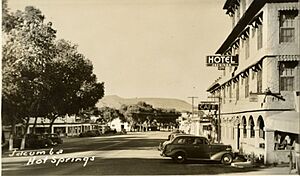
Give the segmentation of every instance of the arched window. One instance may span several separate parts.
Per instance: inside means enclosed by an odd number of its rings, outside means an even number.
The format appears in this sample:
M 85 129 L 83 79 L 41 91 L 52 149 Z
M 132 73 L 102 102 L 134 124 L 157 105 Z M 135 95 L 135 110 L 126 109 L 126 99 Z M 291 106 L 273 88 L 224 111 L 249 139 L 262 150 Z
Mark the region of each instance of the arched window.
M 258 119 L 259 133 L 259 137 L 265 139 L 265 135 L 264 128 L 265 127 L 263 118 L 260 116 Z
M 247 130 L 246 126 L 247 128 L 246 118 L 244 117 L 242 118 L 243 130 L 243 135 L 245 139 L 247 136 Z
M 251 115 L 249 119 L 250 131 L 250 137 L 253 138 L 255 137 L 254 123 L 253 117 Z

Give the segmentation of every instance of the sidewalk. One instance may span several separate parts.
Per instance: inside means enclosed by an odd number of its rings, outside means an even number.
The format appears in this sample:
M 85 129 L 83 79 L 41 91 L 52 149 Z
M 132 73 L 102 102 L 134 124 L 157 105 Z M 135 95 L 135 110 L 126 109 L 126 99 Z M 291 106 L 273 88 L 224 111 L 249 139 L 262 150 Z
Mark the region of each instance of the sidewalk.
M 284 165 L 282 166 L 278 166 L 274 167 L 274 166 L 261 169 L 257 171 L 247 172 L 248 173 L 243 173 L 243 175 L 300 175 L 296 173 L 288 173 L 290 172 L 289 170 L 289 166 Z
M 290 173 L 289 165 L 287 164 L 281 164 L 283 165 L 271 166 L 264 166 L 266 165 L 256 166 L 259 169 L 255 171 L 244 172 L 241 174 L 233 174 L 236 175 L 300 175 L 294 171 Z M 239 168 L 242 169 L 248 168 L 246 167 L 244 168 Z M 230 174 L 223 174 L 226 175 L 232 175 Z

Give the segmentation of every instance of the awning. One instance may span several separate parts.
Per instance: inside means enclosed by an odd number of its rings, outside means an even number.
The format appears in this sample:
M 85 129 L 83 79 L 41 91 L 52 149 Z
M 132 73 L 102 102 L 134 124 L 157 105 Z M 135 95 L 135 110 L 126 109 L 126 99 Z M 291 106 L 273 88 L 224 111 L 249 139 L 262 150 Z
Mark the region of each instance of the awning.
M 284 111 L 270 116 L 266 118 L 266 123 L 267 128 L 275 130 L 284 132 L 288 132 L 298 134 L 300 134 L 300 117 L 299 112 L 293 111 Z
M 276 56 L 276 57 L 278 60 L 279 61 L 300 61 L 300 55 L 278 55 L 280 56 Z
M 290 6 L 281 7 L 277 10 L 281 11 L 292 10 L 298 10 L 298 6 L 297 8 L 298 5 L 296 4 L 292 6 L 288 5 Z

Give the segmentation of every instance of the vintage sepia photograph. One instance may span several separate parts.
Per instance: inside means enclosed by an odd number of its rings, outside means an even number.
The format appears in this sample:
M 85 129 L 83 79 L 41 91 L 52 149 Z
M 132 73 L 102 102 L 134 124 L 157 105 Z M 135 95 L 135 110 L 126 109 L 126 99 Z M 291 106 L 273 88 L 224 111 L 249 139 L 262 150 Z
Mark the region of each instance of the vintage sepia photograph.
M 86 175 L 300 175 L 300 20 L 299 13 L 300 3 L 296 0 L 2 0 L 1 101 L 1 175 L 27 176 Z

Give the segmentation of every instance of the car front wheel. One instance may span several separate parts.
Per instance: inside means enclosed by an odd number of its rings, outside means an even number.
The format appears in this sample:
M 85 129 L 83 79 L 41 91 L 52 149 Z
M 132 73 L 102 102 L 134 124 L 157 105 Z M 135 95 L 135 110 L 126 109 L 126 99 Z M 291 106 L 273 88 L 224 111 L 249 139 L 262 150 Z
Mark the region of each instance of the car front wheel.
M 231 164 L 233 160 L 233 156 L 232 155 L 227 153 L 228 154 L 224 154 L 221 160 L 221 163 L 227 165 Z
M 185 153 L 181 152 L 177 152 L 179 153 L 176 153 L 174 157 L 172 157 L 177 163 L 181 163 L 180 164 L 185 162 L 186 160 L 186 158 Z

